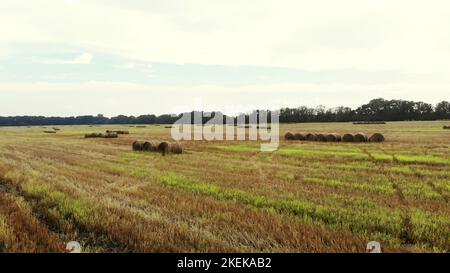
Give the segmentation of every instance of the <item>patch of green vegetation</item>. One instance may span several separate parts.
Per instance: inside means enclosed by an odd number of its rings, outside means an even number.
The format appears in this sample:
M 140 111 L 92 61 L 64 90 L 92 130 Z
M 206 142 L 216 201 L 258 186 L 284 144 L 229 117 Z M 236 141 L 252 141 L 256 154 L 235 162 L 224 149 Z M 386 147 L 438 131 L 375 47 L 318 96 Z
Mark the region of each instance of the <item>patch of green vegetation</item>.
M 423 199 L 427 199 L 431 200 L 435 199 L 439 199 L 441 198 L 440 194 L 439 194 L 433 190 L 430 186 L 423 181 L 419 181 L 415 180 L 417 181 L 402 182 L 401 187 L 402 185 L 402 191 L 406 198 L 409 198 L 413 200 L 419 199 L 419 200 Z
M 161 177 L 162 184 L 166 186 L 194 194 L 210 196 L 220 200 L 229 201 L 240 204 L 291 217 L 308 223 L 312 223 L 364 233 L 381 233 L 388 236 L 399 237 L 401 230 L 401 213 L 398 211 L 387 210 L 379 207 L 371 207 L 370 210 L 346 209 L 334 206 L 325 206 L 297 200 L 291 200 L 275 199 L 260 195 L 257 195 L 236 189 L 226 189 L 212 184 L 190 180 L 182 176 L 174 174 L 172 174 Z
M 40 196 L 41 200 L 38 202 L 42 203 L 53 204 L 52 206 L 60 216 L 64 219 L 69 219 L 73 218 L 80 222 L 87 222 L 89 218 L 92 214 L 95 207 L 82 201 L 79 199 L 72 198 L 63 193 L 63 192 L 51 190 L 48 186 L 40 184 L 31 183 L 23 185 L 23 189 L 26 193 L 35 195 Z
M 132 161 L 143 157 L 143 153 L 128 151 L 121 153 L 121 158 L 126 159 L 124 160 Z
M 365 183 L 361 182 L 360 183 L 352 182 L 344 182 L 334 179 L 325 179 L 306 177 L 302 179 L 305 182 L 313 184 L 331 187 L 338 189 L 341 188 L 349 188 L 367 192 L 372 192 L 386 194 L 392 194 L 396 191 L 388 185 L 382 185 Z
M 394 156 L 390 155 L 384 153 L 375 152 L 370 154 L 373 158 L 373 159 L 380 161 L 385 161 L 389 162 L 393 161 L 393 157 Z
M 450 159 L 443 158 L 425 155 L 396 155 L 396 157 L 399 162 L 408 163 L 416 163 L 435 164 L 450 165 Z
M 312 150 L 290 149 L 281 149 L 276 152 L 283 155 L 296 156 L 312 157 L 325 156 L 340 156 L 358 158 L 368 158 L 368 155 L 364 153 L 358 152 L 346 152 L 330 151 Z
M 447 252 L 450 251 L 450 215 L 439 215 L 434 213 L 426 212 L 413 208 L 411 212 L 411 222 L 414 228 L 413 230 L 414 240 L 421 242 L 425 242 L 431 246 L 436 246 Z

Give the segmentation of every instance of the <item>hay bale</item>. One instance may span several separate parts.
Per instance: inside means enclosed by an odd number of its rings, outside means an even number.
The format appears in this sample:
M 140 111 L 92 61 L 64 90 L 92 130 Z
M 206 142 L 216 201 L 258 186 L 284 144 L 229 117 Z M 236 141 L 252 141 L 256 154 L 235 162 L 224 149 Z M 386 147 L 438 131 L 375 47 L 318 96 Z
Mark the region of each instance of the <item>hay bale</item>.
M 386 124 L 386 122 L 384 121 L 357 121 L 352 123 L 355 125 L 369 125 L 374 124 L 372 125 L 381 124 Z
M 118 136 L 118 134 L 116 133 L 108 133 L 106 134 L 102 134 L 102 136 L 100 137 L 107 138 L 117 138 Z
M 113 133 L 118 134 L 129 134 L 129 131 L 121 130 L 106 130 L 106 133 L 111 134 L 115 134 Z
M 156 151 L 157 149 L 157 143 L 156 143 L 152 141 L 145 141 L 142 145 L 142 150 L 145 151 Z
M 159 143 L 157 147 L 157 151 L 163 154 L 163 155 L 167 154 L 170 150 L 170 144 L 167 142 L 163 142 Z
M 59 131 L 60 129 L 55 127 L 51 128 L 55 131 Z
M 85 134 L 85 138 L 95 138 L 100 137 L 101 134 L 95 133 L 91 133 L 89 134 Z
M 316 135 L 311 133 L 309 133 L 305 135 L 306 139 L 306 140 L 311 141 L 316 141 L 317 139 Z
M 345 142 L 353 142 L 354 140 L 354 136 L 351 134 L 347 133 L 342 136 L 342 141 Z
M 444 124 L 443 129 L 450 129 L 450 124 L 449 126 L 445 125 Z
M 183 152 L 183 148 L 182 148 L 181 144 L 177 143 L 174 143 L 170 145 L 170 152 L 177 154 L 181 154 Z
M 47 130 L 42 132 L 46 133 L 56 133 L 56 131 L 51 131 L 50 131 Z
M 295 140 L 295 137 L 292 133 L 288 132 L 285 134 L 285 140 Z
M 143 142 L 141 141 L 134 141 L 132 145 L 132 149 L 135 151 L 142 151 L 143 149 Z
M 370 142 L 383 142 L 385 140 L 384 136 L 380 133 L 374 133 L 369 139 Z
M 326 135 L 326 138 L 328 142 L 339 142 L 341 141 L 341 137 L 340 135 L 336 133 L 334 133 Z
M 317 141 L 326 142 L 327 140 L 326 135 L 324 134 L 318 133 L 320 134 L 316 134 L 316 137 Z
M 294 137 L 296 140 L 300 140 L 301 141 L 306 140 L 306 138 L 304 134 L 300 133 L 296 133 L 294 136 Z
M 354 138 L 354 142 L 367 142 L 368 138 L 364 133 L 358 133 L 356 134 L 355 134 Z

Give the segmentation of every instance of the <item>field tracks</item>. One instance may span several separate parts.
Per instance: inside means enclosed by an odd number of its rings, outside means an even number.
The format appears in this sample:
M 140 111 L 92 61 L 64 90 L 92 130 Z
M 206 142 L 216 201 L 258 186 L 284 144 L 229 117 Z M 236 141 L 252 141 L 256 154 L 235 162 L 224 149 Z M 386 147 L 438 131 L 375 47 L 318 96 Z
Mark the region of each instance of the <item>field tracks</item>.
M 384 175 L 388 180 L 394 190 L 399 201 L 402 206 L 401 208 L 402 226 L 400 237 L 402 244 L 406 245 L 415 243 L 413 226 L 411 222 L 411 213 L 409 208 L 408 203 L 402 190 L 396 181 L 394 176 L 385 168 L 386 163 L 383 161 L 376 160 L 374 156 L 367 150 L 361 147 L 360 150 L 368 155 L 370 159 L 374 162 L 377 169 L 379 173 Z M 383 148 L 379 147 L 384 153 L 392 156 L 395 162 L 395 156 L 387 153 Z
M 97 250 L 112 252 L 123 252 L 127 250 L 126 245 L 121 245 L 116 242 L 108 238 L 106 230 L 96 230 L 80 222 L 72 215 L 67 215 L 63 218 L 54 211 L 58 211 L 58 204 L 48 199 L 41 195 L 24 191 L 21 186 L 11 181 L 0 176 L 0 212 L 8 214 L 8 216 L 14 222 L 17 213 L 23 214 L 27 214 L 26 207 L 30 207 L 30 215 L 26 218 L 33 218 L 21 223 L 23 225 L 34 225 L 34 227 L 30 227 L 24 230 L 26 234 L 20 236 L 32 237 L 36 236 L 45 237 L 32 240 L 39 243 L 38 250 L 45 252 L 63 252 L 65 249 L 65 242 L 74 241 L 80 242 L 84 248 L 96 251 Z M 5 211 L 4 207 L 14 208 L 13 213 Z M 19 202 L 26 204 L 25 208 L 20 207 Z M 7 202 L 10 204 L 3 204 Z M 32 235 L 34 233 L 39 235 Z

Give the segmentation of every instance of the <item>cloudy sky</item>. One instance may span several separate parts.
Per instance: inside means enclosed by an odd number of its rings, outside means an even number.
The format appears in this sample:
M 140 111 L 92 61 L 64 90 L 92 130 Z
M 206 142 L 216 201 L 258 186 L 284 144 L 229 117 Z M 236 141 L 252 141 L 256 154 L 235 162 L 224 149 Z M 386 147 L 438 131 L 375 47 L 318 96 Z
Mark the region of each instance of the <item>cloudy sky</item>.
M 172 113 L 202 107 L 206 110 L 219 109 L 228 112 L 244 111 L 257 107 L 297 106 L 301 105 L 356 106 L 378 97 L 417 100 L 433 103 L 450 98 L 450 2 L 443 0 L 416 1 L 412 0 L 219 0 L 126 0 L 38 0 L 34 1 L 0 0 L 0 115 L 59 115 L 64 116 L 102 113 L 108 116 L 120 114 Z

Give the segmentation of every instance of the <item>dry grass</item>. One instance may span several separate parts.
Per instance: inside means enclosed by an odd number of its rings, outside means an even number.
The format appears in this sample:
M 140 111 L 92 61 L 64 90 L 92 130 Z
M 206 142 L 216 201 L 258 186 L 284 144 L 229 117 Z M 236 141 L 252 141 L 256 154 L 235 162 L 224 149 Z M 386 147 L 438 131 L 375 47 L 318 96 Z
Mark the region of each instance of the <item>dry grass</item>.
M 260 153 L 258 143 L 245 141 L 233 142 L 186 141 L 181 143 L 185 151 L 182 155 L 132 152 L 132 144 L 135 139 L 149 139 L 160 142 L 170 139 L 170 129 L 159 126 L 136 127 L 118 126 L 117 130 L 128 128 L 131 134 L 112 139 L 83 139 L 84 133 L 90 133 L 95 129 L 87 126 L 62 126 L 59 134 L 42 134 L 41 127 L 23 128 L 0 128 L 0 252 L 62 252 L 65 242 L 77 240 L 87 252 L 237 252 L 364 252 L 366 243 L 371 240 L 380 241 L 385 252 L 411 251 L 416 252 L 450 251 L 449 235 L 450 231 L 450 131 L 442 130 L 443 122 L 391 122 L 384 125 L 357 125 L 366 136 L 380 131 L 387 138 L 383 143 L 303 142 L 282 141 L 278 152 Z M 354 130 L 354 124 L 330 123 L 326 124 L 299 124 L 281 125 L 281 136 L 288 132 L 334 132 L 341 135 Z

